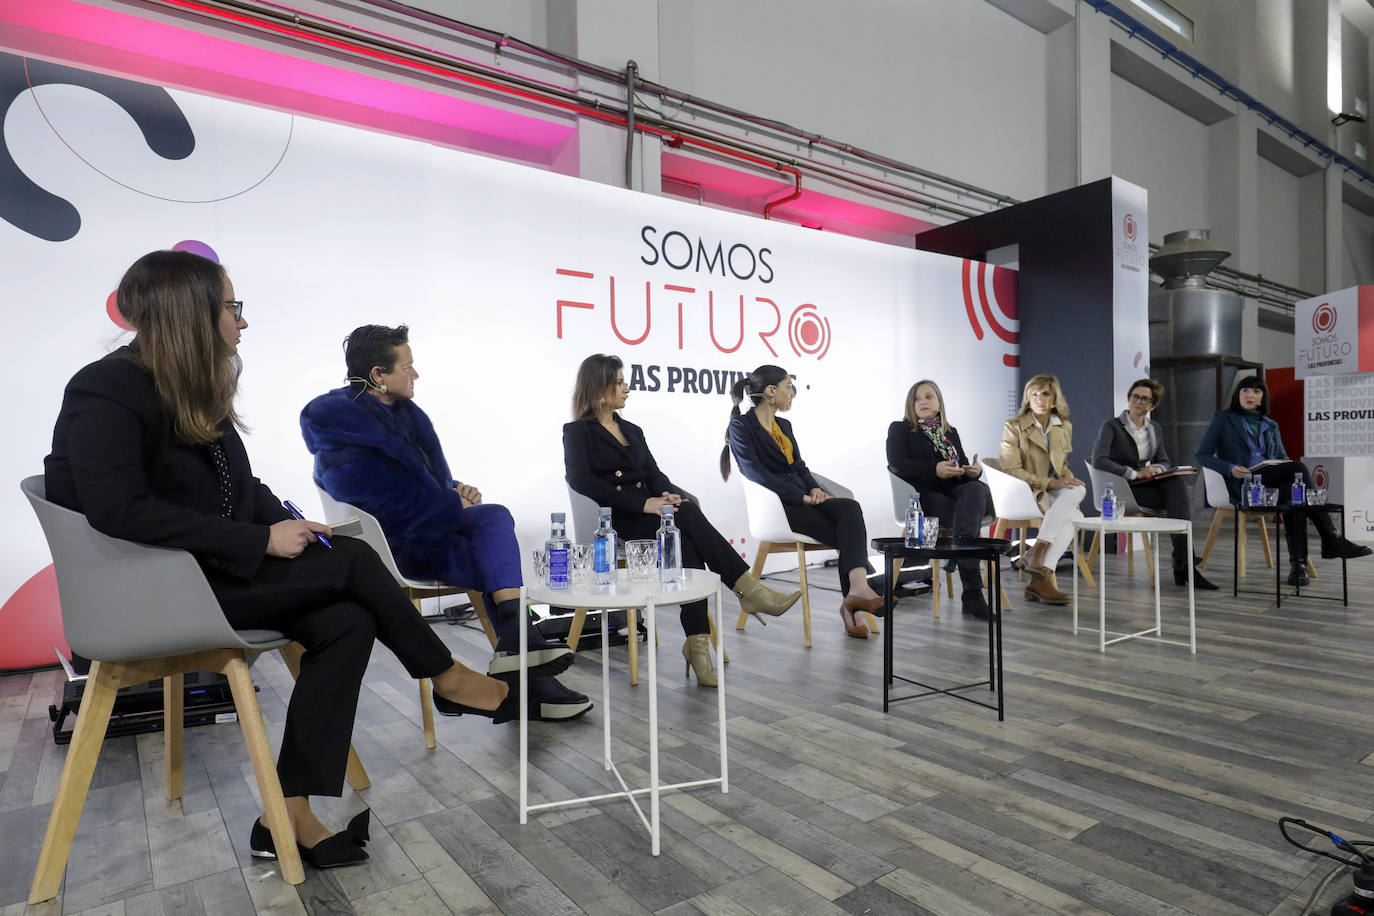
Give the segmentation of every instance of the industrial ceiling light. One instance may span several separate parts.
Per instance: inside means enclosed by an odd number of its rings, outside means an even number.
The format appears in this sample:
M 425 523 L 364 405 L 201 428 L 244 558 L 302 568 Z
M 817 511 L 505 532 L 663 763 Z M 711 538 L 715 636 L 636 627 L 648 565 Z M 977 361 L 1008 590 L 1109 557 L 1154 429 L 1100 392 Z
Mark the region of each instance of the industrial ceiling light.
M 1338 127 L 1350 122 L 1359 123 L 1366 123 L 1366 117 L 1355 113 L 1341 112 L 1331 119 L 1332 125 Z

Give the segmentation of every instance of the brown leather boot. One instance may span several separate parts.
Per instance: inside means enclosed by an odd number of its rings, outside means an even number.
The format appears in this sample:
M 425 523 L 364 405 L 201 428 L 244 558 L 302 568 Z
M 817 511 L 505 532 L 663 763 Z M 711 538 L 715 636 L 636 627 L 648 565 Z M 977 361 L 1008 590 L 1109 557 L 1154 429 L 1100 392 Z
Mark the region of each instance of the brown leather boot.
M 1048 540 L 1039 540 L 1025 555 L 1022 561 L 1023 568 L 1037 581 L 1041 580 L 1052 574 L 1052 570 L 1048 569 L 1044 564 L 1044 558 L 1049 546 Z
M 1038 601 L 1053 605 L 1069 605 L 1070 597 L 1057 589 L 1051 576 L 1047 575 L 1043 577 L 1034 577 L 1026 586 L 1024 596 L 1028 601 Z

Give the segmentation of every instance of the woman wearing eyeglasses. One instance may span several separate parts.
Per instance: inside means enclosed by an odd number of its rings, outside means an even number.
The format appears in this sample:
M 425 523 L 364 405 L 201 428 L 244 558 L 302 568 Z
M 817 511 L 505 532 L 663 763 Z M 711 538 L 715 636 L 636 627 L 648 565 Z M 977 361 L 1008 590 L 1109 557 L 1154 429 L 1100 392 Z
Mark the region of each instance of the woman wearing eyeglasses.
M 1031 578 L 1024 593 L 1027 600 L 1067 606 L 1070 597 L 1056 588 L 1054 567 L 1072 542 L 1074 530 L 1072 522 L 1083 517 L 1079 505 L 1086 494 L 1086 485 L 1069 471 L 1067 456 L 1072 450 L 1072 427 L 1069 421 L 1069 408 L 1057 378 L 1051 375 L 1036 375 L 1025 384 L 1020 412 L 1005 423 L 999 451 L 1001 470 L 1028 483 L 1044 515 L 1033 547 L 1022 561 Z
M 287 710 L 277 768 L 290 820 L 304 862 L 322 868 L 356 864 L 368 859 L 366 811 L 341 832 L 331 833 L 310 810 L 310 795 L 341 796 L 358 698 L 374 642 L 386 644 L 414 678 L 432 678 L 436 696 L 465 712 L 489 716 L 515 708 L 506 684 L 461 666 L 403 594 L 376 554 L 363 541 L 335 536 L 329 549 L 317 537 L 331 530 L 321 523 L 296 519 L 254 474 L 238 430 L 242 424 L 233 404 L 240 370 L 238 344 L 246 324 L 227 273 L 214 261 L 181 251 L 159 251 L 141 257 L 123 276 L 116 294 L 120 313 L 136 331 L 134 341 L 79 370 L 66 387 L 44 470 L 48 499 L 84 514 L 93 528 L 111 537 L 189 551 L 199 564 L 227 620 L 236 629 L 273 629 L 304 646 L 305 653 Z M 255 857 L 276 858 L 275 839 L 260 819 L 251 827 L 250 848 Z
M 1167 517 L 1191 521 L 1193 501 L 1189 478 L 1178 476 L 1156 479 L 1161 474 L 1173 468 L 1166 450 L 1160 425 L 1149 414 L 1162 400 L 1165 388 L 1157 379 L 1141 378 L 1129 387 L 1127 408 L 1119 417 L 1103 422 L 1094 446 L 1091 462 L 1094 467 L 1126 478 L 1137 503 L 1143 507 L 1163 511 Z M 1171 536 L 1175 584 L 1186 587 L 1188 583 L 1188 564 L 1194 561 L 1188 552 L 1188 538 L 1183 533 Z M 1194 568 L 1193 582 L 1196 589 L 1213 590 L 1217 587 Z
M 721 476 L 728 480 L 731 454 L 745 477 L 777 493 L 793 531 L 837 548 L 839 555 L 840 583 L 843 600 L 839 610 L 848 636 L 867 639 L 870 629 L 854 617 L 857 611 L 875 612 L 884 604 L 866 578 L 875 571 L 867 563 L 868 538 L 860 505 L 853 499 L 834 497 L 822 488 L 807 467 L 789 421 L 777 415 L 791 407 L 797 391 L 788 373 L 780 367 L 765 364 L 734 385 L 731 392 L 734 405 L 727 433 L 728 444 L 720 458 Z M 753 409 L 740 413 L 740 406 L 746 394 L 754 405 Z

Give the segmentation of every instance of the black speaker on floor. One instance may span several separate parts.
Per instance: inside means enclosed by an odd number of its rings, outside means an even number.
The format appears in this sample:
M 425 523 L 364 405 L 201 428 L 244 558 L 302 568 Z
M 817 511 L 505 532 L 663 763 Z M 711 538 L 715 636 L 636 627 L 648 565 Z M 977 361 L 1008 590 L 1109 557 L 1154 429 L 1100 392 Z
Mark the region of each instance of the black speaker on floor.
M 117 694 L 106 734 L 110 737 L 160 731 L 164 729 L 162 680 L 156 680 L 120 689 Z M 237 721 L 236 711 L 227 679 L 221 674 L 205 671 L 191 671 L 184 674 L 184 727 Z M 53 739 L 58 746 L 70 743 L 86 681 L 84 677 L 65 680 L 55 704 L 49 706 L 49 715 L 53 723 Z

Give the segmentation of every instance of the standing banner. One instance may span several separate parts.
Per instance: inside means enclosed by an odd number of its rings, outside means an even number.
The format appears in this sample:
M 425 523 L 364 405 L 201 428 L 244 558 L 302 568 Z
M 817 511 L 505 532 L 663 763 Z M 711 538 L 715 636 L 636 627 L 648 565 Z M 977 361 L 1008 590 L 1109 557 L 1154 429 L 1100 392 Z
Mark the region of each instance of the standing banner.
M 1374 371 L 1374 286 L 1354 287 L 1299 301 L 1294 304 L 1295 377 L 1301 380 L 1315 375 L 1332 375 Z
M 14 167 L 0 171 L 0 292 L 14 339 L 9 372 L 26 383 L 4 406 L 7 447 L 0 456 L 0 521 L 8 547 L 0 565 L 0 667 L 52 662 L 46 647 L 31 660 L 4 656 L 12 619 L 54 599 L 49 577 L 15 594 L 51 562 L 38 527 L 16 484 L 41 470 L 65 383 L 78 368 L 130 339 L 116 321 L 112 293 L 124 269 L 146 251 L 179 245 L 220 258 L 245 306 L 238 408 L 251 431 L 244 439 L 256 473 L 281 497 L 316 507 L 311 460 L 299 433 L 298 413 L 309 399 L 344 382 L 342 338 L 362 323 L 409 324 L 418 379 L 415 402 L 431 416 L 454 474 L 513 511 L 521 541 L 531 547 L 547 536 L 549 512 L 568 510 L 561 441 L 577 365 L 590 353 L 611 352 L 624 359 L 631 390 L 624 417 L 642 426 L 659 464 L 672 480 L 698 496 L 709 519 L 750 558 L 753 552 L 738 480 L 722 481 L 717 464 L 731 410 L 729 384 L 762 363 L 781 365 L 794 375 L 799 394 L 790 416 L 809 466 L 851 488 L 864 506 L 870 535 L 896 534 L 884 452 L 886 426 L 902 415 L 905 392 L 918 377 L 937 380 L 969 451 L 993 455 L 1016 387 L 1015 346 L 972 325 L 965 261 L 796 227 L 616 188 L 414 141 L 193 94 L 84 73 L 81 88 L 52 83 L 23 89 L 8 109 L 3 151 Z M 1015 330 L 1014 272 L 978 264 L 976 296 Z
M 1149 264 L 1148 193 L 1146 189 L 1114 176 L 1111 180 L 1112 205 L 1113 273 L 1112 295 L 1113 359 L 1112 391 L 1116 411 L 1124 410 L 1130 383 L 1149 374 Z

